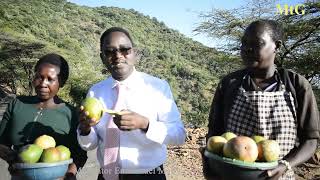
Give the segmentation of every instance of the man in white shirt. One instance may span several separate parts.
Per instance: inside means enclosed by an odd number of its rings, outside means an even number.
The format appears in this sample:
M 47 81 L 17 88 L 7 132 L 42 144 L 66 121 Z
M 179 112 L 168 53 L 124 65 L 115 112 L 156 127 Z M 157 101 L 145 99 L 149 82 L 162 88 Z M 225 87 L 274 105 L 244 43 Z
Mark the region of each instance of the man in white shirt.
M 125 29 L 114 27 L 105 31 L 101 37 L 100 44 L 101 51 L 100 56 L 103 62 L 111 74 L 107 79 L 97 83 L 91 87 L 88 93 L 88 97 L 94 97 L 100 100 L 106 109 L 114 109 L 122 111 L 122 115 L 117 115 L 113 117 L 106 113 L 104 113 L 99 123 L 93 126 L 89 125 L 90 120 L 86 117 L 86 112 L 83 112 L 80 117 L 80 123 L 78 133 L 78 140 L 81 147 L 85 150 L 91 150 L 97 148 L 97 158 L 100 164 L 102 170 L 99 175 L 98 179 L 112 179 L 105 175 L 115 173 L 117 178 L 124 179 L 137 179 L 141 180 L 146 179 L 166 179 L 162 166 L 166 159 L 166 145 L 170 144 L 177 145 L 184 144 L 186 136 L 180 114 L 174 101 L 168 82 L 152 76 L 135 70 L 135 65 L 137 58 L 130 35 Z M 117 133 L 112 134 L 109 124 L 113 121 L 119 133 L 120 140 L 118 149 L 117 162 L 119 169 L 106 169 L 106 159 L 108 159 L 107 146 L 113 143 L 112 141 L 117 139 Z M 118 85 L 124 90 L 117 92 Z M 110 141 L 110 136 L 114 136 Z

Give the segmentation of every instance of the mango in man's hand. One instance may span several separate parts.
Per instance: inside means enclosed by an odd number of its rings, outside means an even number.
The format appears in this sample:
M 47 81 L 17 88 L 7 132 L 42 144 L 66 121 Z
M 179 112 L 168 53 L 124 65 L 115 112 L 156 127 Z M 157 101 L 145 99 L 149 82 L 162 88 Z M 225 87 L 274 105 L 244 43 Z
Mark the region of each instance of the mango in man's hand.
M 92 120 L 91 121 L 90 125 L 94 125 L 98 123 L 99 122 L 104 110 L 102 103 L 97 99 L 93 97 L 87 97 L 82 103 L 83 108 L 84 108 L 83 110 L 88 113 L 88 117 Z

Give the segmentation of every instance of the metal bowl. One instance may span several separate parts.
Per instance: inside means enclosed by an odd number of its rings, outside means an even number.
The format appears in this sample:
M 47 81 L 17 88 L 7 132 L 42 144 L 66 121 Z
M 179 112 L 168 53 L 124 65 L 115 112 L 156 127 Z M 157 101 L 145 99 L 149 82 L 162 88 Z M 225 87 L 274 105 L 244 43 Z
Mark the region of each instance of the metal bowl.
M 64 176 L 67 171 L 68 167 L 68 165 L 72 163 L 74 161 L 71 159 L 67 160 L 53 163 L 31 163 L 33 164 L 27 163 L 17 163 L 13 164 L 13 167 L 17 169 L 19 173 L 19 177 L 13 177 L 13 179 L 18 178 L 16 179 L 31 180 L 55 180 Z
M 208 158 L 210 169 L 213 172 L 225 180 L 263 180 L 267 179 L 266 169 L 267 170 L 273 169 L 278 166 L 278 161 L 270 162 L 253 162 L 253 163 L 219 156 L 219 155 L 214 154 L 206 150 L 205 151 L 204 155 Z

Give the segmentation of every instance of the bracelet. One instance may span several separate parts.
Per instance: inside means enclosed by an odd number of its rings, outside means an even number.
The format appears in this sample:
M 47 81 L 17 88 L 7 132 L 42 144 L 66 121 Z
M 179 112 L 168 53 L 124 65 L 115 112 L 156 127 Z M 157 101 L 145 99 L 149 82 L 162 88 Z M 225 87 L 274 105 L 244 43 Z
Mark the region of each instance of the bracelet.
M 286 170 L 291 170 L 292 169 L 291 166 L 287 160 L 279 160 L 278 163 L 284 164 L 286 166 Z

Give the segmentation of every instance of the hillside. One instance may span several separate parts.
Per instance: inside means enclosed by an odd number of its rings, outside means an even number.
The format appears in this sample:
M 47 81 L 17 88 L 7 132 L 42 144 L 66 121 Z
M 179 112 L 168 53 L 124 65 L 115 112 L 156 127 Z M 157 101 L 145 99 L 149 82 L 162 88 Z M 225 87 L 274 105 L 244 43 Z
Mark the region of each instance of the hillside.
M 15 94 L 26 94 L 31 93 L 30 79 L 32 78 L 32 68 L 36 60 L 42 55 L 49 52 L 58 52 L 68 60 L 72 70 L 70 78 L 60 95 L 71 103 L 79 104 L 90 85 L 106 77 L 101 72 L 103 67 L 99 57 L 99 42 L 100 34 L 106 29 L 112 26 L 124 27 L 130 31 L 137 47 L 142 56 L 138 64 L 137 69 L 165 79 L 169 81 L 178 105 L 182 113 L 183 119 L 187 125 L 200 126 L 205 124 L 214 90 L 221 75 L 231 71 L 239 64 L 237 58 L 205 46 L 188 38 L 177 31 L 169 28 L 163 23 L 154 18 L 144 15 L 132 9 L 128 10 L 114 7 L 100 7 L 94 8 L 81 6 L 62 0 L 45 0 L 41 1 L 35 0 L 24 1 L 20 0 L 2 0 L 0 4 L 0 71 L 3 75 L 0 79 L 1 85 L 10 88 Z

